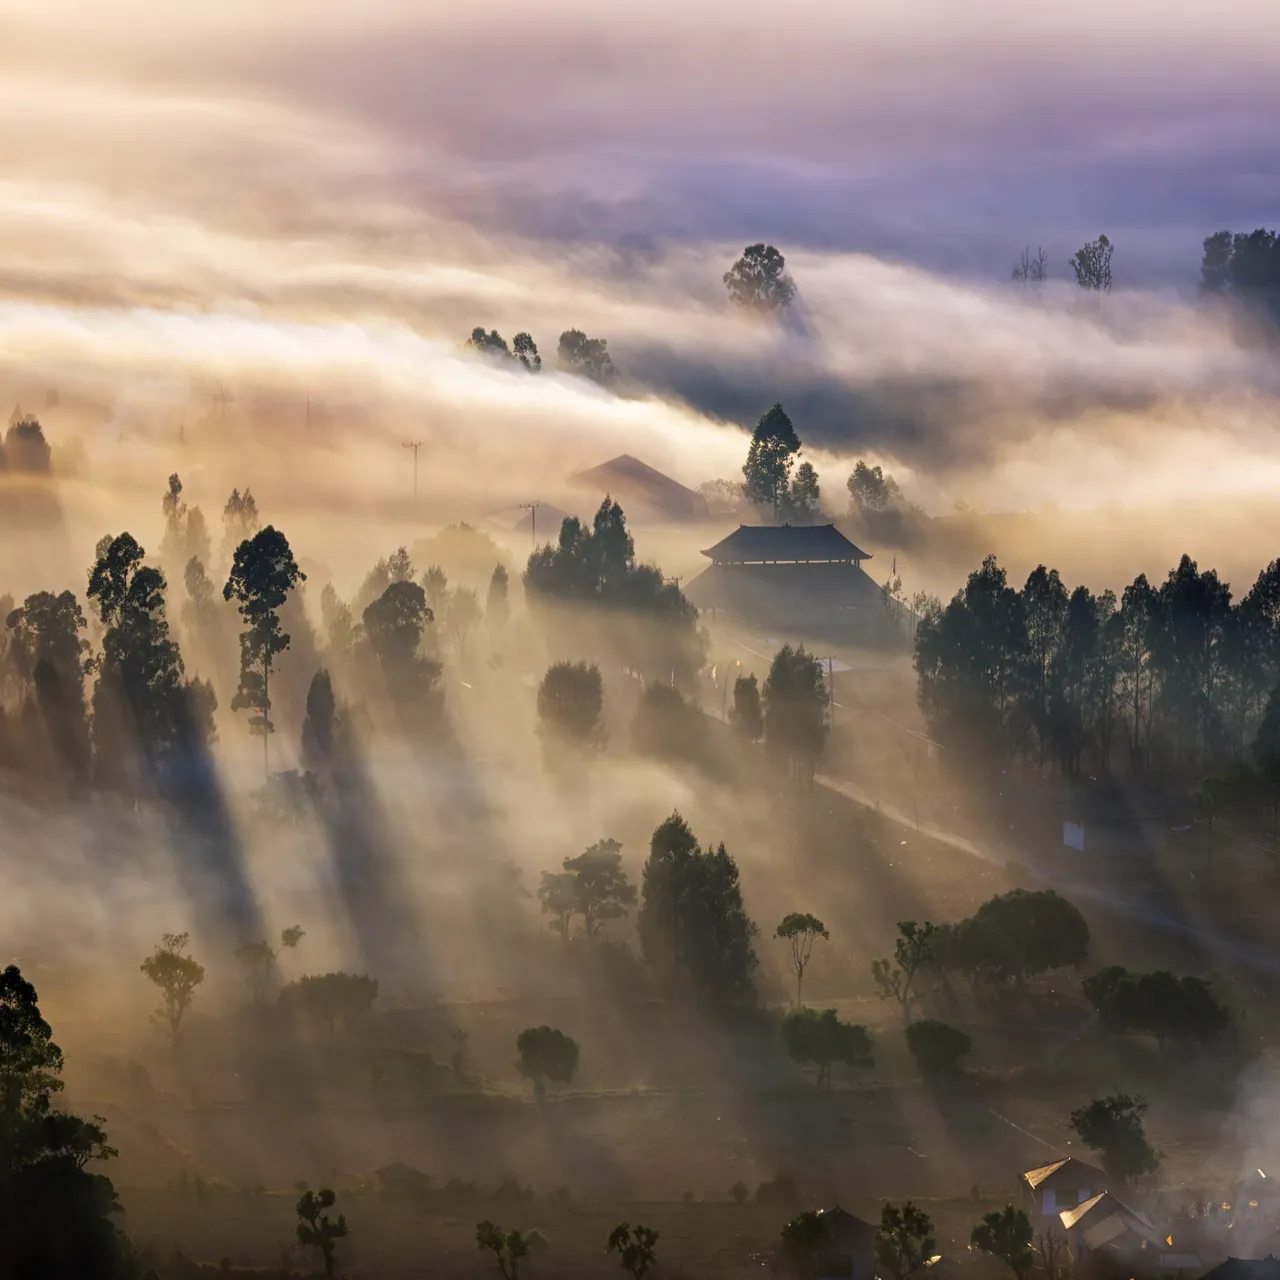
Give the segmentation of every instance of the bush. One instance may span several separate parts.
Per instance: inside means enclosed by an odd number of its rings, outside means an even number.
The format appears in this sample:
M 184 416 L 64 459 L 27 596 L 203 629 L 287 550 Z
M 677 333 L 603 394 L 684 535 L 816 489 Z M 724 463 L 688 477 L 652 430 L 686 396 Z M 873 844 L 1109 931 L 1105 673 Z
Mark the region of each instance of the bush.
M 971 1051 L 972 1041 L 967 1034 L 943 1022 L 933 1019 L 923 1019 L 909 1024 L 905 1031 L 908 1047 L 922 1073 L 928 1075 L 958 1071 L 959 1059 Z

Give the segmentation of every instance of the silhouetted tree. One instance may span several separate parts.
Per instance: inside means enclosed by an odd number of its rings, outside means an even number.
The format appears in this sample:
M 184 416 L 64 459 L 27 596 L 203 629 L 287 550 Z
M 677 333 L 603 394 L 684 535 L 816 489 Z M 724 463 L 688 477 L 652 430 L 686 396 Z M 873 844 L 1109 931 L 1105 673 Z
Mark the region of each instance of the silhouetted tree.
M 93 738 L 95 766 L 100 776 L 116 784 L 136 783 L 139 763 L 144 774 L 153 779 L 171 774 L 189 752 L 206 745 L 211 733 L 211 689 L 183 679 L 183 663 L 177 644 L 170 637 L 165 611 L 165 579 L 159 570 L 141 564 L 145 553 L 130 534 L 101 540 L 86 595 L 96 603 L 104 629 L 101 654 L 95 661 L 96 680 L 93 697 Z
M 367 1016 L 378 993 L 378 981 L 372 977 L 339 971 L 318 975 L 306 975 L 286 985 L 280 994 L 279 1001 L 284 1007 L 296 1007 L 326 1023 L 331 1040 L 335 1035 L 337 1025 L 341 1023 L 348 1038 L 359 1022 Z
M 333 756 L 337 725 L 337 710 L 330 674 L 326 669 L 315 672 L 309 687 L 306 702 L 306 714 L 301 733 L 301 756 L 304 766 L 311 770 L 322 770 L 327 767 Z
M 530 1241 L 526 1234 L 516 1229 L 506 1232 L 500 1226 L 486 1220 L 477 1224 L 476 1233 L 478 1250 L 492 1252 L 500 1272 L 505 1280 L 518 1280 L 520 1261 L 530 1253 Z
M 1029 1217 L 1025 1210 L 1009 1204 L 1003 1210 L 987 1213 L 971 1232 L 971 1243 L 973 1247 L 1006 1263 L 1014 1273 L 1016 1280 L 1025 1280 L 1031 1270 L 1035 1256 L 1032 1250 L 1032 1229 Z
M 27 597 L 21 607 L 11 610 L 4 622 L 9 633 L 8 660 L 11 672 L 24 684 L 32 686 L 49 741 L 65 777 L 74 782 L 84 781 L 89 763 L 89 730 L 84 697 L 84 676 L 92 667 L 86 656 L 90 644 L 81 634 L 87 624 L 74 593 L 66 590 L 58 595 L 43 591 Z
M 124 1249 L 109 1216 L 120 1210 L 109 1178 L 86 1170 L 88 1162 L 109 1159 L 118 1153 L 107 1143 L 100 1116 L 90 1119 L 52 1110 L 52 1095 L 62 1089 L 63 1056 L 39 1010 L 36 991 L 15 965 L 0 972 L 0 1242 L 0 1271 L 16 1280 L 77 1280 L 126 1274 Z
M 1162 1042 L 1167 1039 L 1183 1044 L 1209 1042 L 1230 1027 L 1230 1010 L 1216 999 L 1206 981 L 1193 976 L 1178 976 L 1165 970 L 1134 974 L 1118 966 L 1110 966 L 1085 979 L 1082 985 L 1084 997 L 1098 1011 L 1101 1024 L 1106 1030 L 1119 1033 L 1134 1032 L 1150 1034 Z
M 924 1076 L 955 1072 L 959 1067 L 959 1060 L 972 1049 L 972 1040 L 967 1034 L 944 1022 L 933 1019 L 923 1019 L 910 1023 L 905 1029 L 905 1036 L 909 1050 Z
M 736 731 L 748 741 L 756 742 L 764 735 L 764 717 L 757 680 L 754 673 L 749 676 L 740 676 L 735 680 L 733 707 L 731 713 L 731 720 Z
M 509 614 L 509 585 L 507 569 L 501 564 L 497 564 L 494 569 L 490 579 L 485 609 L 486 621 L 493 636 L 497 637 L 505 628 Z
M 763 690 L 765 737 L 769 752 L 785 764 L 790 777 L 797 786 L 811 786 L 818 761 L 822 755 L 828 731 L 827 709 L 830 701 L 820 662 L 801 646 L 786 644 L 774 657 Z
M 166 933 L 151 955 L 142 962 L 140 970 L 160 991 L 161 1004 L 155 1015 L 156 1019 L 164 1025 L 169 1035 L 172 1050 L 176 1053 L 183 1028 L 183 1019 L 192 1002 L 196 988 L 204 982 L 205 968 L 192 957 L 185 954 L 191 936 L 186 932 L 179 934 Z
M 829 934 L 823 922 L 810 913 L 792 913 L 785 916 L 776 928 L 775 936 L 788 940 L 790 966 L 797 979 L 796 1007 L 801 1006 L 803 976 L 811 957 L 813 947 L 817 939 L 829 940 Z
M 631 728 L 632 747 L 637 754 L 651 756 L 661 759 L 699 761 L 705 756 L 706 728 L 703 715 L 696 705 L 685 700 L 675 687 L 659 681 L 653 681 L 646 685 L 637 704 Z
M 791 470 L 795 456 L 800 452 L 801 443 L 790 418 L 778 402 L 759 421 L 754 431 L 743 471 L 744 478 L 743 493 L 747 501 L 761 508 L 769 508 L 778 519 L 789 511 L 791 488 Z
M 247 487 L 243 493 L 234 488 L 223 509 L 223 521 L 224 533 L 222 551 L 223 558 L 229 558 L 240 544 L 254 535 L 260 527 L 260 520 L 256 501 Z
M 1100 291 L 1109 291 L 1112 284 L 1112 271 L 1111 266 L 1113 245 L 1105 234 L 1097 239 L 1082 246 L 1070 260 L 1070 265 L 1075 274 L 1078 285 L 1082 288 Z
M 581 855 L 563 860 L 563 867 L 573 878 L 577 913 L 582 916 L 585 934 L 593 939 L 607 920 L 622 918 L 636 901 L 637 892 L 621 866 L 621 843 L 612 839 L 602 839 L 586 849 Z
M 521 332 L 516 334 L 513 340 L 513 356 L 528 372 L 535 373 L 541 370 L 542 362 L 536 344 L 530 334 L 526 332 Z
M 306 1190 L 296 1204 L 296 1213 L 298 1218 L 297 1237 L 299 1245 L 305 1248 L 315 1248 L 320 1252 L 326 1277 L 333 1277 L 335 1273 L 337 1241 L 350 1235 L 344 1215 L 340 1213 L 335 1221 L 331 1220 L 326 1211 L 334 1207 L 337 1197 L 331 1189 L 325 1188 L 315 1192 Z
M 531 1081 L 536 1100 L 541 1104 L 545 1099 L 546 1081 L 568 1083 L 576 1071 L 579 1058 L 579 1046 L 575 1040 L 558 1029 L 543 1025 L 524 1029 L 518 1036 L 516 1043 L 518 1055 L 517 1068 L 520 1074 Z
M 566 662 L 554 663 L 545 673 L 537 695 L 538 731 L 546 751 L 556 751 L 566 746 L 596 749 L 603 745 L 605 733 L 601 717 L 603 704 L 603 686 L 598 667 L 593 664 Z
M 1201 272 L 1202 288 L 1207 292 L 1230 296 L 1260 308 L 1274 319 L 1280 318 L 1280 236 L 1273 230 L 1259 228 L 1249 233 L 1233 233 L 1227 230 L 1217 232 L 1205 239 Z
M 560 935 L 565 944 L 569 942 L 572 919 L 578 910 L 578 899 L 576 877 L 567 872 L 543 872 L 537 894 L 543 915 L 551 915 L 551 929 Z
M 544 618 L 553 616 L 552 605 L 570 608 L 574 646 L 590 643 L 610 659 L 648 676 L 687 687 L 703 663 L 705 644 L 697 629 L 697 612 L 675 583 L 667 582 L 658 566 L 638 564 L 622 508 L 606 496 L 588 529 L 575 516 L 563 519 L 557 544 L 542 546 L 530 556 L 523 580 L 531 609 L 542 609 Z
M 511 359 L 511 353 L 505 340 L 500 336 L 496 330 L 485 331 L 482 326 L 474 328 L 466 345 L 478 353 L 491 358 L 506 360 Z
M 802 1212 L 784 1225 L 780 1238 L 779 1261 L 795 1280 L 814 1280 L 821 1254 L 831 1246 L 830 1232 L 826 1220 L 821 1212 L 809 1210 Z
M 281 930 L 279 947 L 274 947 L 266 940 L 246 941 L 236 949 L 235 956 L 245 967 L 247 980 L 252 997 L 257 1003 L 265 1000 L 268 985 L 280 954 L 284 949 L 295 949 L 306 934 L 300 926 L 294 925 Z
M 918 700 L 934 734 L 945 744 L 953 744 L 998 760 L 1008 751 L 1026 668 L 1027 639 L 1022 599 L 1008 584 L 1006 573 L 990 555 L 943 610 L 926 613 L 917 626 L 914 663 L 918 678 Z
M 885 474 L 881 466 L 868 466 L 865 461 L 859 459 L 846 482 L 853 508 L 860 513 L 879 512 L 895 507 L 901 502 L 901 492 L 893 476 Z
M 36 474 L 51 472 L 51 451 L 38 420 L 30 416 L 22 416 L 11 421 L 4 440 L 3 458 L 10 470 Z
M 819 480 L 816 471 L 810 462 L 805 461 L 800 464 L 791 483 L 788 507 L 788 511 L 792 518 L 802 523 L 816 521 L 821 515 Z
M 644 957 L 663 984 L 718 1009 L 749 1001 L 754 997 L 753 975 L 758 963 L 752 942 L 757 930 L 743 907 L 737 867 L 722 843 L 716 850 L 703 850 L 685 820 L 676 812 L 655 830 L 643 875 L 638 927 Z
M 1064 966 L 1079 966 L 1088 955 L 1089 929 L 1078 908 L 1053 890 L 1031 891 L 1017 888 L 984 902 L 971 918 L 957 926 L 954 943 L 963 957 L 963 968 L 994 982 L 1023 981 L 1030 977 Z
M 818 1067 L 817 1088 L 831 1087 L 831 1069 L 833 1064 L 840 1063 L 856 1068 L 868 1068 L 873 1065 L 871 1040 L 864 1026 L 842 1022 L 834 1009 L 819 1011 L 797 1007 L 785 1019 L 782 1025 L 783 1040 L 790 1057 L 797 1062 L 814 1064 Z
M 1072 1113 L 1070 1122 L 1073 1129 L 1087 1147 L 1100 1152 L 1103 1167 L 1110 1177 L 1127 1183 L 1144 1174 L 1153 1172 L 1159 1164 L 1159 1155 L 1147 1141 L 1142 1121 L 1148 1105 L 1142 1098 L 1119 1094 L 1096 1100 Z
M 905 1020 L 913 1003 L 919 998 L 914 988 L 915 980 L 921 970 L 933 963 L 938 932 L 934 925 L 927 921 L 920 925 L 913 921 L 899 921 L 893 962 L 886 958 L 873 960 L 871 964 L 872 975 L 881 999 L 894 999 L 900 1004 Z
M 638 1222 L 633 1228 L 628 1222 L 621 1222 L 613 1229 L 607 1241 L 606 1252 L 618 1254 L 623 1269 L 632 1275 L 635 1280 L 642 1280 L 656 1263 L 656 1244 L 659 1238 L 659 1232 Z
M 876 1260 L 881 1272 L 894 1280 L 905 1280 L 931 1259 L 937 1246 L 930 1216 L 917 1209 L 911 1201 L 906 1201 L 900 1207 L 888 1203 L 883 1208 L 875 1243 Z
M 459 653 L 464 651 L 468 637 L 482 619 L 482 612 L 476 592 L 466 587 L 459 587 L 450 592 L 443 610 L 443 626 Z
M 795 283 L 785 271 L 785 258 L 774 246 L 758 243 L 746 247 L 742 255 L 724 275 L 723 280 L 732 301 L 745 309 L 763 312 L 778 312 L 789 306 L 795 295 Z
M 439 662 L 423 654 L 427 629 L 434 617 L 423 588 L 414 581 L 393 582 L 363 613 L 363 636 L 382 676 L 381 696 L 388 700 L 403 726 L 416 732 L 432 732 L 443 719 L 443 694 L 439 686 L 442 669 Z
M 280 614 L 289 594 L 306 575 L 298 568 L 285 535 L 269 525 L 238 545 L 223 593 L 225 601 L 235 601 L 246 626 L 240 637 L 240 685 L 231 705 L 233 710 L 251 710 L 250 729 L 264 738 L 264 772 L 268 772 L 268 740 L 275 727 L 271 720 L 270 675 L 277 657 L 289 648 L 291 637 L 281 629 Z
M 1042 247 L 1038 248 L 1036 255 L 1031 255 L 1028 245 L 1023 251 L 1012 272 L 1012 279 L 1025 285 L 1042 283 L 1047 276 L 1047 253 Z
M 559 366 L 565 372 L 586 377 L 603 385 L 612 381 L 615 371 L 611 357 L 607 349 L 607 339 L 591 338 L 581 331 L 572 329 L 563 332 L 559 339 L 557 354 Z

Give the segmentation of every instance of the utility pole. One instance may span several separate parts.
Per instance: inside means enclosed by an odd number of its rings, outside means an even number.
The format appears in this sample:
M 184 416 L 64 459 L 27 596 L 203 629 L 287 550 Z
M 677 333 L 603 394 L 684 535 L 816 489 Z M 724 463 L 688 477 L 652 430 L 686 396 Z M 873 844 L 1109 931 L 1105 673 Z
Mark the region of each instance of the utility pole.
M 413 475 L 413 502 L 416 509 L 418 501 L 418 460 L 419 452 L 422 446 L 421 440 L 414 442 L 406 442 L 402 446 L 413 451 L 413 464 L 414 468 Z
M 531 546 L 535 552 L 537 548 L 536 539 L 536 511 L 541 504 L 539 500 L 528 503 L 523 503 L 519 504 L 520 509 L 528 510 L 530 512 L 531 526 Z

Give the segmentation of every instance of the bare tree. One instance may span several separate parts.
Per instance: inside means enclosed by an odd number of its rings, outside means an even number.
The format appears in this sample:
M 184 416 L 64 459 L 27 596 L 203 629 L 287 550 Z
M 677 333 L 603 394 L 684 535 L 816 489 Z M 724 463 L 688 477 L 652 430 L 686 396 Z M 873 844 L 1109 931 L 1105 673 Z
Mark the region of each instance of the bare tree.
M 1041 283 L 1046 278 L 1047 268 L 1047 252 L 1040 246 L 1034 256 L 1030 254 L 1029 245 L 1023 251 L 1012 272 L 1012 279 L 1025 285 L 1031 283 Z
M 1045 1232 L 1036 1236 L 1034 1246 L 1042 1264 L 1047 1280 L 1058 1280 L 1059 1271 L 1064 1267 L 1067 1244 L 1066 1239 L 1051 1221 Z

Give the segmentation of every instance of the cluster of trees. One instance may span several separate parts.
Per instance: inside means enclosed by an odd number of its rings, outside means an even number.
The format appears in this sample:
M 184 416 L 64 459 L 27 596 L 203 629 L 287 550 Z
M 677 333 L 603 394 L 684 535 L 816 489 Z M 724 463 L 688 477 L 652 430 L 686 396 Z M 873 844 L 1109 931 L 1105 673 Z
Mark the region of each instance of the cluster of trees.
M 1157 588 L 1142 574 L 1117 597 L 1108 590 L 1096 595 L 1083 585 L 1069 591 L 1057 571 L 1038 565 L 1018 591 L 992 555 L 947 605 L 927 608 L 916 633 L 915 654 L 919 702 L 938 740 L 1000 762 L 1016 756 L 1043 769 L 1055 764 L 1065 773 L 1109 771 L 1118 745 L 1134 769 L 1157 763 L 1185 774 L 1240 760 L 1280 674 L 1280 560 L 1267 565 L 1246 595 L 1234 604 L 1229 585 L 1185 556 Z
M 1207 293 L 1233 299 L 1275 320 L 1280 320 L 1280 236 L 1276 231 L 1259 228 L 1249 234 L 1220 230 L 1204 239 L 1201 272 L 1201 288 Z
M 586 646 L 595 654 L 653 678 L 689 687 L 704 661 L 706 640 L 697 627 L 697 611 L 675 584 L 666 580 L 658 566 L 636 562 L 634 544 L 621 506 L 606 496 L 589 527 L 573 516 L 563 519 L 557 542 L 537 549 L 529 558 L 523 581 L 530 607 L 554 636 L 570 635 L 579 649 Z
M 820 518 L 820 485 L 816 471 L 810 462 L 802 462 L 792 475 L 795 459 L 802 450 L 802 444 L 791 419 L 779 402 L 763 415 L 754 429 L 743 471 L 742 496 L 751 507 L 781 522 L 810 523 Z
M 739 738 L 753 744 L 763 738 L 778 775 L 800 790 L 811 786 L 828 737 L 830 696 L 820 661 L 801 646 L 785 645 L 775 654 L 762 691 L 754 674 L 736 677 L 729 720 Z M 582 660 L 554 663 L 545 673 L 537 695 L 538 729 L 548 763 L 572 758 L 572 753 L 602 749 L 607 739 L 604 718 L 604 683 L 599 666 Z M 700 708 L 671 685 L 660 679 L 649 681 L 638 700 L 631 727 L 631 746 L 636 753 L 673 761 L 706 762 L 709 726 Z
M 0 1238 L 6 1275 L 64 1280 L 88 1276 L 112 1277 L 125 1274 L 127 1248 L 111 1217 L 120 1210 L 111 1180 L 88 1167 L 118 1154 L 109 1146 L 101 1117 L 88 1119 L 55 1109 L 52 1098 L 62 1089 L 63 1055 L 40 1011 L 36 990 L 12 964 L 0 974 Z
M 587 378 L 602 385 L 608 385 L 615 377 L 615 370 L 606 339 L 589 337 L 580 330 L 570 329 L 560 335 L 557 350 L 557 364 L 562 371 Z M 542 358 L 533 337 L 527 332 L 517 333 L 510 346 L 496 330 L 485 331 L 481 326 L 473 330 L 466 344 L 469 349 L 499 362 L 518 364 L 529 373 L 539 373 L 542 367 Z
M 1081 246 L 1068 261 L 1079 288 L 1107 293 L 1112 288 L 1112 271 L 1111 264 L 1114 246 L 1108 237 L 1104 234 Z M 1048 255 L 1042 246 L 1033 255 L 1028 246 L 1023 251 L 1012 270 L 1012 279 L 1024 285 L 1041 284 L 1048 276 Z
M 881 998 L 898 1002 L 905 1021 L 924 994 L 920 986 L 927 977 L 946 985 L 951 974 L 960 973 L 974 985 L 1022 984 L 1029 978 L 1063 967 L 1080 965 L 1088 955 L 1089 928 L 1077 908 L 1053 890 L 1016 889 L 989 899 L 970 917 L 951 925 L 899 921 L 894 956 L 872 960 L 871 973 Z
M 1109 966 L 1084 979 L 1082 986 L 1085 998 L 1098 1014 L 1101 1025 L 1109 1032 L 1148 1034 L 1161 1043 L 1167 1040 L 1180 1044 L 1207 1043 L 1222 1034 L 1231 1024 L 1231 1011 L 1218 1001 L 1205 981 L 1194 976 L 1179 976 L 1164 970 L 1136 974 L 1118 966 Z
M 19 405 L 13 411 L 0 450 L 0 471 L 7 471 L 32 474 L 43 474 L 51 471 L 51 451 L 40 424 L 36 417 L 23 413 Z
M 545 1242 L 537 1230 L 506 1229 L 490 1220 L 484 1220 L 476 1225 L 476 1244 L 481 1253 L 491 1253 L 503 1280 L 519 1280 L 520 1264 Z M 605 1253 L 617 1255 L 620 1267 L 635 1280 L 641 1280 L 656 1267 L 656 1246 L 661 1233 L 643 1224 L 622 1222 L 612 1229 L 606 1241 Z

